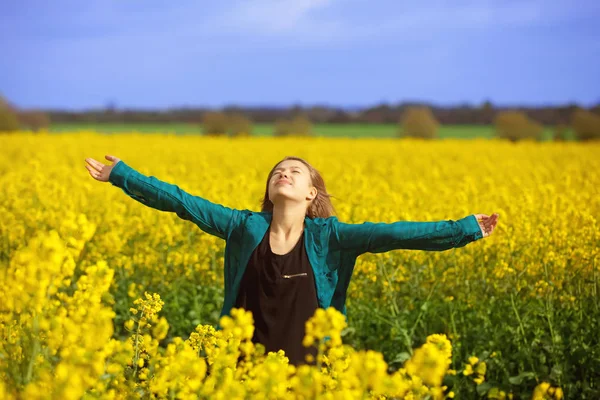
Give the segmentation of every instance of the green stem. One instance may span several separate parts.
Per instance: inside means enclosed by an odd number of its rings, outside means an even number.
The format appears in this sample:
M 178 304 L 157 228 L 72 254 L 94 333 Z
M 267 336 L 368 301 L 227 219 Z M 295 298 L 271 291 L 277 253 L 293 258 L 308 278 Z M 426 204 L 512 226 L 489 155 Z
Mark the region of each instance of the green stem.
M 381 266 L 380 271 L 388 284 L 388 287 L 391 291 L 393 287 L 393 283 L 391 280 L 386 268 L 385 267 L 385 263 L 381 262 L 380 264 Z M 400 313 L 398 305 L 396 299 L 396 297 L 393 292 L 390 296 L 392 305 L 392 315 L 395 317 L 399 315 Z
M 317 369 L 320 374 L 322 363 L 322 359 L 324 342 L 324 338 L 322 338 L 319 343 L 317 359 Z
M 514 300 L 513 293 L 510 294 L 511 303 L 513 310 L 515 313 L 521 332 L 526 351 L 527 352 L 528 360 L 536 378 L 536 381 L 538 381 L 538 377 L 530 353 L 530 348 L 528 343 L 527 342 L 524 329 L 523 324 L 515 304 Z
M 137 381 L 137 372 L 138 368 L 139 352 L 139 339 L 141 326 L 140 328 L 140 322 L 143 318 L 144 311 L 140 315 L 140 320 L 138 320 L 135 341 L 135 347 L 134 368 L 134 376 L 136 383 Z
M 412 338 L 414 334 L 414 330 L 415 330 L 420 320 L 424 313 L 422 306 L 418 315 L 417 319 L 413 325 L 413 326 L 410 331 L 410 337 Z M 438 282 L 436 281 L 429 292 L 424 304 L 428 303 L 433 293 L 433 292 L 437 286 Z
M 552 342 L 552 356 L 554 364 L 560 364 L 558 357 L 556 355 L 556 346 L 555 348 L 557 342 L 555 333 L 552 322 L 552 318 L 551 295 L 549 291 L 546 293 L 544 305 L 545 307 L 545 314 L 548 324 L 551 336 Z M 549 276 L 546 263 L 543 263 L 547 282 L 551 281 Z M 560 379 L 560 375 L 558 384 L 561 385 Z
M 459 344 L 458 339 L 459 338 L 454 317 L 454 305 L 450 303 L 450 318 L 454 336 L 458 343 L 457 344 L 453 344 L 453 347 L 458 347 Z M 457 369 L 456 368 L 454 360 L 455 357 L 453 357 L 452 364 L 453 369 Z
M 592 268 L 593 272 L 594 288 L 593 292 L 595 300 L 594 303 L 595 309 L 597 313 L 599 311 L 598 292 L 598 278 L 596 266 L 597 257 L 595 256 L 594 255 L 593 260 Z
M 33 334 L 34 340 L 33 344 L 32 353 L 29 361 L 28 366 L 27 372 L 25 380 L 25 386 L 31 381 L 33 373 L 33 368 L 38 354 L 40 350 L 40 344 L 38 339 L 39 337 L 39 325 L 38 316 L 36 315 L 33 320 Z

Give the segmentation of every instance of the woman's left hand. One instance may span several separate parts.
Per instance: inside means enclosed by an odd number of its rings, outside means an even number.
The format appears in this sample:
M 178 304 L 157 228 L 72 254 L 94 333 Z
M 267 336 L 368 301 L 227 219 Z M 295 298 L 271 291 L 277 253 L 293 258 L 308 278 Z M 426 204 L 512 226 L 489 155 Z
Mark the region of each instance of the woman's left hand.
M 490 236 L 496 226 L 498 221 L 499 215 L 498 213 L 495 213 L 490 216 L 483 214 L 474 214 L 478 222 L 482 232 L 484 238 Z

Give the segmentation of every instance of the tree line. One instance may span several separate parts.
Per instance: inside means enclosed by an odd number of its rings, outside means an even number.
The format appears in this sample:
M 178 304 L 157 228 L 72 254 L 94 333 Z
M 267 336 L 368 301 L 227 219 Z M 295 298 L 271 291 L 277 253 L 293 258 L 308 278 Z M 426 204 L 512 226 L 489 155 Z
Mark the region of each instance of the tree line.
M 41 110 L 19 110 L 0 96 L 0 132 L 22 129 L 37 130 L 48 128 L 52 123 L 73 124 L 89 123 L 94 124 L 111 123 L 115 124 L 164 123 L 178 123 L 199 124 L 206 135 L 251 135 L 254 123 L 270 123 L 274 125 L 273 136 L 300 135 L 311 135 L 313 123 L 330 123 L 399 124 L 398 136 L 408 136 L 424 138 L 436 138 L 439 125 L 494 125 L 496 136 L 512 140 L 518 140 L 528 138 L 541 139 L 544 126 L 554 126 L 553 138 L 558 140 L 565 139 L 569 130 L 573 131 L 575 139 L 586 140 L 600 138 L 600 104 L 587 110 L 574 104 L 561 106 L 532 108 L 520 107 L 505 108 L 495 107 L 489 102 L 485 102 L 480 106 L 438 107 L 425 104 L 407 103 L 394 106 L 384 105 L 352 111 L 329 107 L 307 107 L 273 108 L 259 107 L 253 108 L 225 107 L 220 110 L 196 108 L 157 110 L 120 110 L 110 104 L 103 109 L 79 111 Z
M 499 107 L 487 102 L 477 106 L 465 105 L 444 107 L 423 103 L 405 103 L 394 105 L 384 104 L 352 110 L 342 108 L 322 106 L 262 107 L 247 107 L 227 106 L 218 110 L 207 108 L 174 108 L 162 110 L 149 110 L 119 109 L 110 105 L 101 109 L 77 111 L 51 110 L 44 111 L 53 123 L 201 123 L 206 113 L 218 111 L 228 114 L 240 114 L 256 123 L 274 123 L 282 119 L 291 119 L 301 114 L 315 123 L 345 124 L 350 123 L 379 124 L 396 124 L 407 109 L 418 107 L 428 107 L 438 122 L 444 125 L 492 125 L 498 113 L 505 111 L 520 111 L 530 118 L 544 125 L 568 124 L 574 111 L 583 107 L 573 104 L 550 107 Z M 600 115 L 600 103 L 589 110 Z

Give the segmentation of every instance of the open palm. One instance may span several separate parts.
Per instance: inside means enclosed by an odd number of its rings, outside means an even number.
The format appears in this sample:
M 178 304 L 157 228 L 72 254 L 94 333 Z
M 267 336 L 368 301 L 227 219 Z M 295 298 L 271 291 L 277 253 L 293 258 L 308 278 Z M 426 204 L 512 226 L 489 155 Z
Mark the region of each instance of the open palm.
M 87 164 L 85 166 L 92 177 L 97 180 L 103 182 L 108 182 L 110 174 L 114 166 L 121 160 L 114 156 L 109 155 L 105 155 L 105 158 L 110 161 L 114 161 L 112 165 L 106 165 L 92 158 L 86 158 L 85 160 Z
M 499 213 L 495 213 L 490 216 L 483 214 L 474 214 L 478 222 L 482 232 L 484 238 L 490 236 L 495 228 L 497 224 L 499 216 Z

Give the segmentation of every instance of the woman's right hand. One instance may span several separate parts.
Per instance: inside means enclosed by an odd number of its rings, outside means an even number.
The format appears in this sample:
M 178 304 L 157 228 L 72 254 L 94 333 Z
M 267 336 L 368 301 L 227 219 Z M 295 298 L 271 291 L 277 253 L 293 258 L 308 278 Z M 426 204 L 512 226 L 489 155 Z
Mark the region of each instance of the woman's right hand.
M 490 216 L 483 214 L 474 214 L 479 224 L 482 234 L 484 238 L 490 236 L 495 228 L 497 224 L 499 216 L 499 213 L 495 213 Z
M 97 180 L 103 182 L 108 182 L 110 174 L 113 168 L 120 160 L 120 159 L 114 156 L 109 155 L 105 155 L 105 158 L 110 161 L 114 161 L 112 165 L 106 165 L 92 158 L 86 158 L 85 160 L 87 163 L 86 167 L 92 177 Z

